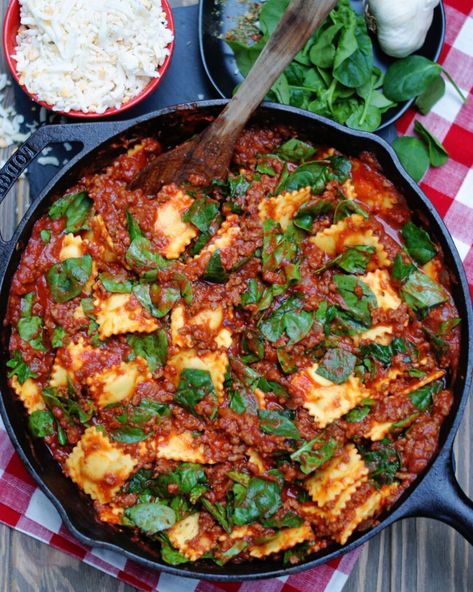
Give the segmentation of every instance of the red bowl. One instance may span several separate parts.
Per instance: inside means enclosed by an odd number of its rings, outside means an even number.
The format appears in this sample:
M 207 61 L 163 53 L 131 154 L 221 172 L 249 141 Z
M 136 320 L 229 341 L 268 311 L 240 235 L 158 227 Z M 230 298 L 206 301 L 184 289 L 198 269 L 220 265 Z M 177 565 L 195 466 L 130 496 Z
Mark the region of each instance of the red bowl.
M 147 86 L 137 95 L 117 108 L 110 108 L 102 113 L 76 111 L 72 110 L 67 112 L 54 110 L 52 106 L 38 99 L 36 95 L 29 92 L 25 86 L 20 84 L 18 74 L 16 68 L 16 61 L 13 56 L 16 49 L 16 40 L 17 34 L 20 24 L 20 7 L 19 0 L 11 0 L 5 15 L 3 27 L 3 43 L 4 51 L 8 65 L 13 76 L 16 81 L 27 95 L 37 103 L 43 106 L 47 109 L 66 116 L 88 119 L 100 118 L 119 114 L 138 104 L 152 93 L 159 84 L 169 66 L 174 48 L 174 38 L 175 32 L 172 12 L 167 0 L 161 0 L 163 10 L 166 14 L 167 24 L 173 35 L 173 39 L 168 46 L 169 52 L 163 63 L 157 70 L 159 77 L 153 78 Z

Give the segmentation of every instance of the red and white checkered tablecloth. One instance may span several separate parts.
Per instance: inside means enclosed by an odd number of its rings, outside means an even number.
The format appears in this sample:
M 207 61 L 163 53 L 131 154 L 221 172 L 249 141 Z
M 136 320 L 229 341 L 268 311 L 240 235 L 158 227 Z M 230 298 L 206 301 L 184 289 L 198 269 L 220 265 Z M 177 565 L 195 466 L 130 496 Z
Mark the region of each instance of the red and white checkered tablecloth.
M 181 578 L 145 568 L 117 553 L 86 547 L 73 538 L 64 527 L 56 510 L 30 477 L 13 448 L 0 420 L 0 521 L 14 528 L 75 556 L 85 562 L 142 590 L 162 592 L 255 592 L 335 592 L 341 590 L 359 554 L 359 550 L 317 568 L 290 576 L 255 582 L 224 584 Z M 438 209 L 451 233 L 465 266 L 472 296 L 473 292 L 473 39 L 473 10 L 471 0 L 448 0 L 444 2 L 447 21 L 446 41 L 439 61 L 449 72 L 468 98 L 468 103 L 463 106 L 449 82 L 445 96 L 426 117 L 410 111 L 398 122 L 397 129 L 400 134 L 412 134 L 414 118 L 419 118 L 443 143 L 450 155 L 449 161 L 443 167 L 429 171 L 420 185 Z

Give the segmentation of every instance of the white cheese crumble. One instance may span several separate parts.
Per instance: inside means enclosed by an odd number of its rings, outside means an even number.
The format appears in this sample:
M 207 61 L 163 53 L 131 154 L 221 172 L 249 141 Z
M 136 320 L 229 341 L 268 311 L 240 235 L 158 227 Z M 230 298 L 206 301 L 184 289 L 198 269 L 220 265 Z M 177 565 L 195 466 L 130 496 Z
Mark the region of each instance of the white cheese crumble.
M 4 105 L 5 96 L 2 92 L 5 88 L 11 84 L 7 78 L 6 74 L 0 74 L 0 148 L 5 148 L 25 141 L 29 134 L 25 134 L 20 131 L 21 125 L 24 121 L 24 117 L 16 112 L 13 105 L 7 106 Z
M 58 0 L 20 0 L 21 10 L 21 25 L 18 32 L 15 57 L 20 82 L 33 94 L 57 111 L 76 111 L 102 113 L 110 108 L 117 108 L 142 92 L 152 79 L 158 77 L 157 69 L 169 53 L 168 46 L 173 39 L 160 0 Z

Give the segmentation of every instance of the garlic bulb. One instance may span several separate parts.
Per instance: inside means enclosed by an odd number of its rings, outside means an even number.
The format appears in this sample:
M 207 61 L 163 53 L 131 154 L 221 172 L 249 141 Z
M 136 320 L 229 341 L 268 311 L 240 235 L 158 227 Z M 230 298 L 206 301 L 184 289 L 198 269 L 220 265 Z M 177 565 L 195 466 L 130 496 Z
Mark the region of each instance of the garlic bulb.
M 438 4 L 440 0 L 367 0 L 368 13 L 375 19 L 377 36 L 381 47 L 386 54 L 394 57 L 401 58 L 411 54 L 422 46 L 425 40 L 427 32 L 432 22 L 434 9 Z

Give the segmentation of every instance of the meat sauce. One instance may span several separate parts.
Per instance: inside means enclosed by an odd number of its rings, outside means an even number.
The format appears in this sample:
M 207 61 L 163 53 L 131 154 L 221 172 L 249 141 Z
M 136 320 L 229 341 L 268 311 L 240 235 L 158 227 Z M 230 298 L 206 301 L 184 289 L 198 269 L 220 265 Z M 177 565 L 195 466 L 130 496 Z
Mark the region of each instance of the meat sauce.
M 255 561 L 270 554 L 291 564 L 335 542 L 344 544 L 356 529 L 369 529 L 425 467 L 437 450 L 439 430 L 452 405 L 451 383 L 457 367 L 460 333 L 458 316 L 439 248 L 411 215 L 403 197 L 368 152 L 349 158 L 328 146 L 317 146 L 292 137 L 290 129 L 245 129 L 237 143 L 227 183 L 165 187 L 153 198 L 126 188 L 129 182 L 162 148 L 150 137 L 125 150 L 104 171 L 82 178 L 36 222 L 12 282 L 6 325 L 11 328 L 9 374 L 12 388 L 25 405 L 33 435 L 44 438 L 66 474 L 94 501 L 99 518 L 161 544 L 163 559 L 171 563 L 209 559 L 218 563 Z

